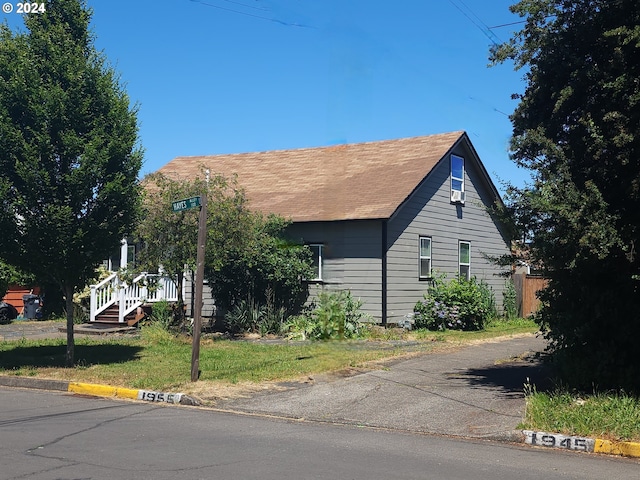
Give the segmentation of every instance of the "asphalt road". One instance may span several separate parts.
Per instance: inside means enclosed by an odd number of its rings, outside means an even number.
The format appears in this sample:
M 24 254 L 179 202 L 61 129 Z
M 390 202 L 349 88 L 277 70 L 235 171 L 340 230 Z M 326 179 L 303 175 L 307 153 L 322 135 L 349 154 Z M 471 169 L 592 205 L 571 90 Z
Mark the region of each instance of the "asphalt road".
M 303 479 L 454 479 L 497 480 L 556 478 L 585 480 L 608 478 L 637 480 L 640 465 L 637 461 L 475 440 L 464 440 L 354 426 L 304 422 L 225 413 L 189 407 L 171 407 L 79 397 L 61 393 L 0 388 L 0 476 L 1 480 L 104 479 L 114 480 L 147 479 L 258 479 L 262 480 Z

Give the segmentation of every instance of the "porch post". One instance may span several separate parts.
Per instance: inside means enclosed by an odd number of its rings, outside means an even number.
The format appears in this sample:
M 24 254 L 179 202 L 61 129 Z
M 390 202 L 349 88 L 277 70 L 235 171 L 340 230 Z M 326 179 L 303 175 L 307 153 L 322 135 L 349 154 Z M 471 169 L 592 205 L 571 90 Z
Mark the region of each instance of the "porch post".
M 91 284 L 90 289 L 90 322 L 94 322 L 96 318 L 97 303 L 96 292 L 96 286 Z
M 125 237 L 121 241 L 120 263 L 120 268 L 126 269 L 127 268 L 128 248 L 128 241 Z

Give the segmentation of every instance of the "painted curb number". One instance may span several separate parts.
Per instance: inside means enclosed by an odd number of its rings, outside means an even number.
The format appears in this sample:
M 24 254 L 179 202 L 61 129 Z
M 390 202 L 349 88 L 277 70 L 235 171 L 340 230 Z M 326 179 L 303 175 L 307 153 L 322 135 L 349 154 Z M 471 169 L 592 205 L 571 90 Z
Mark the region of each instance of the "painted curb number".
M 138 395 L 138 400 L 142 400 L 150 402 L 163 402 L 168 403 L 179 404 L 183 394 L 179 393 L 174 394 L 172 393 L 167 393 L 157 392 L 151 391 L 139 390 Z
M 578 451 L 593 452 L 595 443 L 593 439 L 556 434 L 552 434 L 544 432 L 525 431 L 522 432 L 525 436 L 525 443 L 536 446 L 541 446 L 555 448 L 561 448 Z

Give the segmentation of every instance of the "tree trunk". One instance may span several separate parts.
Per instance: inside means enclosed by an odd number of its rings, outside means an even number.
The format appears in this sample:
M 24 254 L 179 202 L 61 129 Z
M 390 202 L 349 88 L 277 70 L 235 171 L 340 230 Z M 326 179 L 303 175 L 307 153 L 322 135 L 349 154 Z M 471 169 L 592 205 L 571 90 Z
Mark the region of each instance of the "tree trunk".
M 65 363 L 67 367 L 72 367 L 74 364 L 75 345 L 74 340 L 74 315 L 73 296 L 74 286 L 64 285 L 64 292 L 66 300 L 67 337 L 67 343 Z

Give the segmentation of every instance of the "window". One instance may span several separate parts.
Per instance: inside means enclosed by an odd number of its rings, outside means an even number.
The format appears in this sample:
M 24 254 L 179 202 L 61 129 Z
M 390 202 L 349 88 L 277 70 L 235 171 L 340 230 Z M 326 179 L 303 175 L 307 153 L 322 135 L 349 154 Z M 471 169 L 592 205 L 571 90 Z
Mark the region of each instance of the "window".
M 322 280 L 323 276 L 323 244 L 309 244 L 312 254 L 312 265 L 313 271 L 312 280 L 318 281 Z
M 464 241 L 459 241 L 459 278 L 465 280 L 470 280 L 470 242 Z
M 132 269 L 136 264 L 136 249 L 135 245 L 128 245 L 127 248 L 127 265 L 131 267 Z
M 464 203 L 465 198 L 464 179 L 464 158 L 456 155 L 452 154 L 450 158 L 451 168 L 451 202 Z
M 419 237 L 419 278 L 423 279 L 431 277 L 431 237 Z

